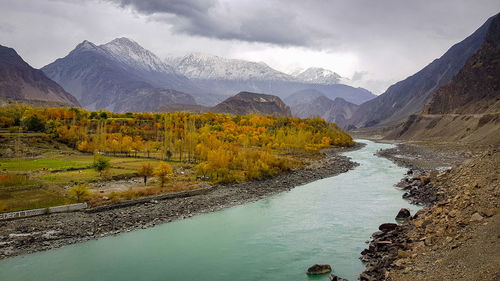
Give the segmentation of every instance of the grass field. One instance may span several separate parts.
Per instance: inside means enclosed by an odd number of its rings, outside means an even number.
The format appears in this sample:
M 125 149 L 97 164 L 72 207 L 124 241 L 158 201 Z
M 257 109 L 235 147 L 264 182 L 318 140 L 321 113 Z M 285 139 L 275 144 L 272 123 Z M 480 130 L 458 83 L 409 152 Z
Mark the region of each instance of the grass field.
M 9 211 L 9 212 L 29 209 L 42 208 L 73 203 L 75 202 L 69 198 L 64 196 L 57 192 L 48 190 L 41 188 L 37 188 L 35 189 L 30 189 L 9 191 L 1 190 L 0 188 L 0 211 Z
M 160 160 L 129 157 L 108 157 L 111 167 L 102 175 L 91 167 L 94 161 L 94 155 L 66 151 L 49 150 L 34 158 L 14 159 L 0 159 L 0 182 L 0 212 L 15 211 L 74 203 L 73 199 L 69 197 L 68 187 L 78 184 L 87 184 L 95 182 L 102 182 L 105 186 L 114 183 L 113 179 L 126 179 L 134 176 L 143 164 L 149 163 L 155 168 L 159 165 Z M 150 195 L 165 192 L 177 191 L 183 188 L 179 186 L 159 189 L 159 184 L 152 180 L 146 188 L 141 183 L 134 187 L 133 197 Z M 195 182 L 193 177 L 183 172 L 175 175 L 173 181 L 185 184 L 187 189 L 193 188 L 190 184 Z M 173 169 L 180 168 L 184 171 L 192 168 L 193 164 L 170 162 Z M 108 192 L 106 187 L 91 191 L 95 196 L 102 197 L 113 191 L 109 188 Z M 126 199 L 128 195 L 115 194 L 117 198 Z

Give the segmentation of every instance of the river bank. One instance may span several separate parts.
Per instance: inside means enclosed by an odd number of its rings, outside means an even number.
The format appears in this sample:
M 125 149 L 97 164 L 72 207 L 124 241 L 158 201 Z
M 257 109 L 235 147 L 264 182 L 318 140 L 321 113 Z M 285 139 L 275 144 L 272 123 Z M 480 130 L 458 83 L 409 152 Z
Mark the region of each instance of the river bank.
M 369 247 L 361 253 L 367 269 L 360 275 L 360 280 L 500 280 L 500 235 L 499 203 L 500 189 L 498 178 L 500 171 L 500 158 L 498 148 L 475 150 L 453 148 L 449 145 L 444 150 L 437 146 L 425 147 L 408 143 L 377 153 L 410 170 L 409 174 L 397 186 L 407 191 L 404 196 L 413 203 L 427 206 L 393 229 L 383 229 L 373 234 Z
M 315 161 L 306 168 L 264 180 L 244 183 L 218 186 L 208 193 L 184 198 L 177 198 L 159 201 L 153 201 L 142 204 L 93 213 L 81 212 L 48 215 L 0 222 L 0 259 L 56 248 L 66 245 L 104 237 L 143 228 L 153 227 L 158 224 L 165 223 L 250 202 L 317 180 L 349 171 L 358 165 L 339 153 L 359 149 L 364 144 L 358 144 L 350 148 L 335 148 L 324 150 L 322 159 Z

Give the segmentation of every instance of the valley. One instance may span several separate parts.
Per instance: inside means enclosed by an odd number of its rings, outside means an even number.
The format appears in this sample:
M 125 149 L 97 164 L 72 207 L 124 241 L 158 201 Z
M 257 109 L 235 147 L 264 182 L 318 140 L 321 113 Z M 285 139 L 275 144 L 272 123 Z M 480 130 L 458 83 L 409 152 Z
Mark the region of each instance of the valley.
M 66 23 L 76 30 L 62 39 L 53 25 L 45 34 L 30 38 L 39 44 L 19 43 L 27 27 L 11 26 L 0 19 L 0 34 L 9 38 L 0 44 L 0 280 L 193 280 L 201 278 L 211 280 L 389 280 L 500 280 L 500 14 L 463 12 L 469 4 L 456 5 L 460 11 L 420 5 L 383 8 L 385 16 L 365 15 L 356 20 L 362 28 L 352 28 L 355 20 L 332 14 L 345 8 L 325 3 L 295 10 L 302 3 L 286 3 L 292 14 L 257 2 L 235 13 L 234 4 L 217 1 L 172 3 L 168 1 L 88 1 L 80 4 L 49 0 L 48 6 L 66 5 L 63 13 L 54 10 L 50 22 L 78 16 L 74 7 L 106 6 L 89 18 L 105 13 L 119 13 L 106 18 L 106 28 L 100 21 Z M 427 17 L 425 22 L 412 18 L 414 14 Z M 125 34 L 114 31 L 123 23 Z M 437 9 L 454 15 L 436 14 Z M 16 4 L 16 13 L 23 9 Z

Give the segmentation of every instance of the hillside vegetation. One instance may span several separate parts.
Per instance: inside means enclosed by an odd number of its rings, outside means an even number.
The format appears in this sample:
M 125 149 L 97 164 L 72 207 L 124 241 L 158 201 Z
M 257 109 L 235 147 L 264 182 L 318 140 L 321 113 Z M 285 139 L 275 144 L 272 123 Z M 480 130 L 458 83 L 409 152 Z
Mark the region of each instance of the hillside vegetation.
M 311 119 L 254 115 L 238 116 L 210 113 L 199 114 L 179 113 L 132 113 L 92 112 L 77 108 L 36 108 L 24 105 L 10 105 L 0 108 L 0 151 L 2 155 L 0 181 L 0 211 L 25 209 L 81 201 L 69 192 L 74 186 L 87 185 L 90 193 L 87 199 L 99 205 L 105 200 L 120 200 L 166 192 L 198 188 L 203 180 L 212 183 L 230 183 L 261 179 L 302 167 L 306 158 L 315 156 L 319 150 L 331 146 L 350 146 L 354 144 L 353 139 L 334 124 L 330 124 L 319 118 Z

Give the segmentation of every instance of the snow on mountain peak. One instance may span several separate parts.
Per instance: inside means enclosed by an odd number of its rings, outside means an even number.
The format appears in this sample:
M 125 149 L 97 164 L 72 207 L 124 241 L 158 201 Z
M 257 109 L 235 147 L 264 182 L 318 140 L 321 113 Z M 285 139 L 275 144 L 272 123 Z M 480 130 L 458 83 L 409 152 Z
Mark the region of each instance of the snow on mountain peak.
M 338 84 L 342 77 L 337 73 L 327 69 L 316 67 L 311 67 L 294 76 L 299 80 L 306 83 L 321 84 Z
M 209 79 L 232 80 L 282 80 L 289 81 L 293 80 L 293 77 L 269 67 L 267 64 L 236 59 L 231 59 L 203 53 L 191 53 L 180 59 L 168 59 L 168 61 L 176 61 L 176 69 L 189 78 L 198 79 Z
M 174 72 L 172 68 L 166 64 L 154 54 L 141 46 L 133 40 L 124 37 L 113 40 L 105 44 L 99 46 L 108 52 L 115 60 L 138 69 L 142 69 L 144 71 L 163 72 L 172 73 Z

